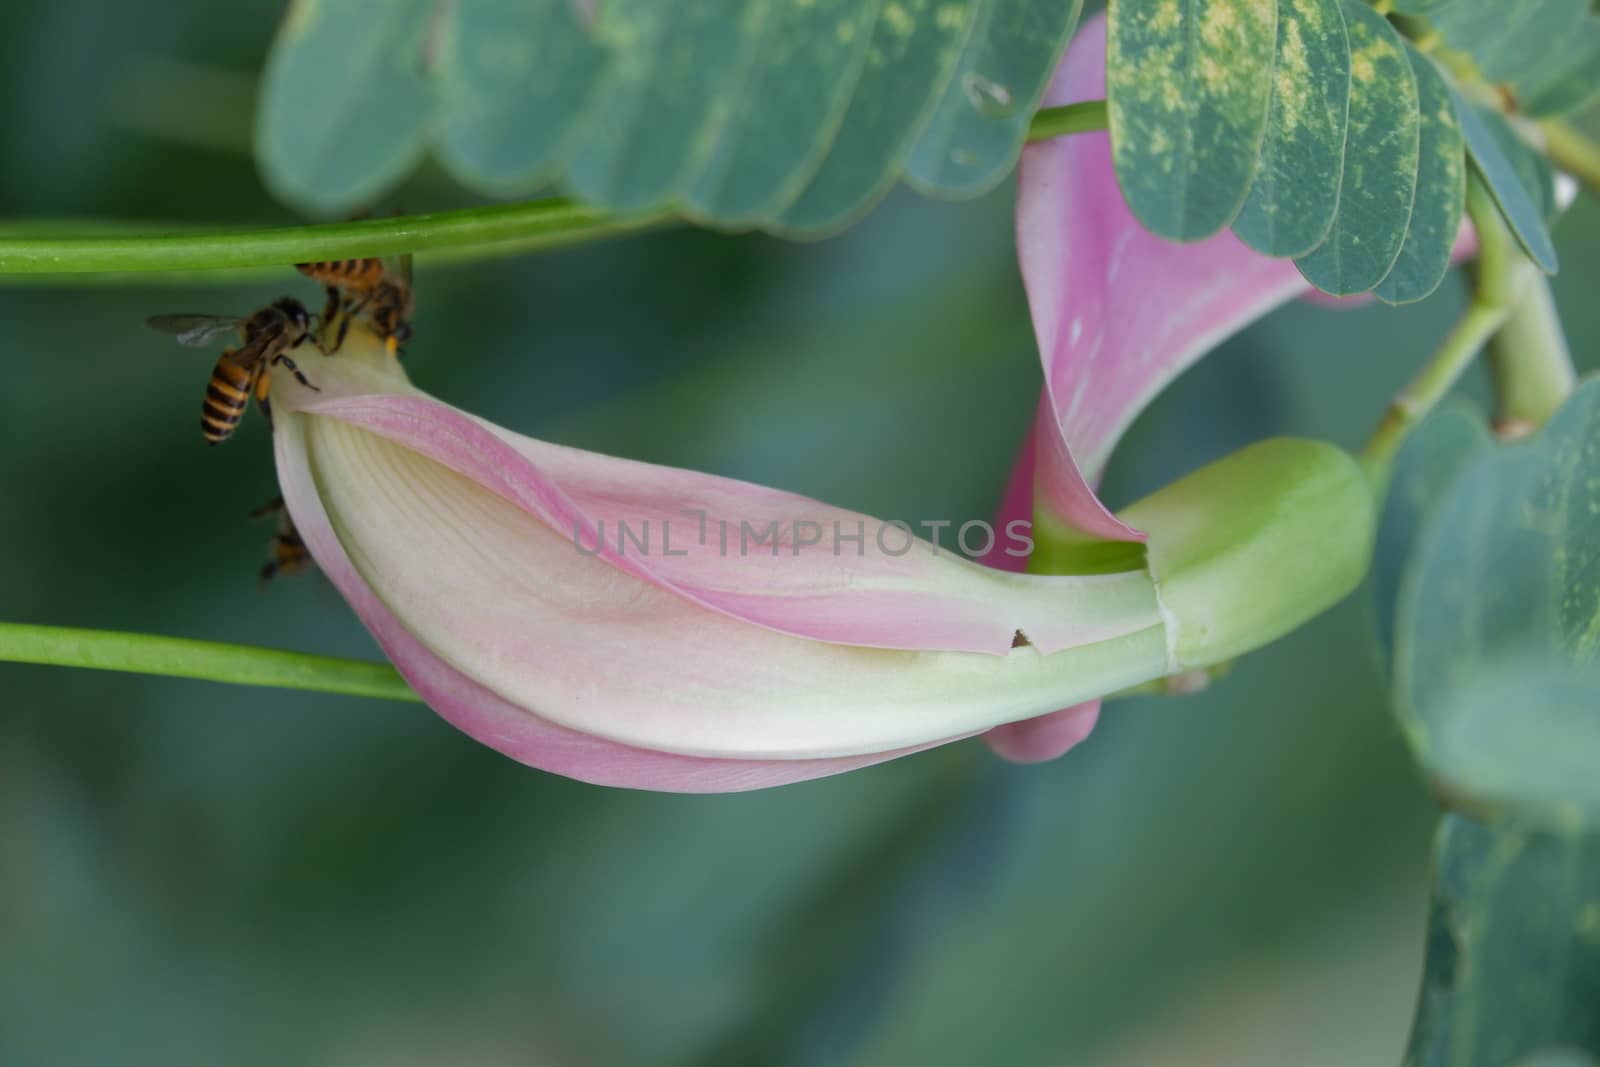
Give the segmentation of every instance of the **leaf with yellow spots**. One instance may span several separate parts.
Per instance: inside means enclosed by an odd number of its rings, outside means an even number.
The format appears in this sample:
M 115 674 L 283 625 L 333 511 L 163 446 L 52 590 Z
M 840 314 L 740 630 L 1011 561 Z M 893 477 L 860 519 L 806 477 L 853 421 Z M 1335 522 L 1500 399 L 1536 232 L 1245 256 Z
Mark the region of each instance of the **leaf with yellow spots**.
M 1200 240 L 1228 226 L 1240 212 L 1257 171 L 1267 130 L 1277 42 L 1277 0 L 1111 0 L 1108 12 L 1107 95 L 1112 145 L 1119 182 L 1135 214 L 1149 230 L 1180 242 Z
M 1395 626 L 1395 703 L 1405 732 L 1442 793 L 1469 809 L 1561 832 L 1600 830 L 1600 622 L 1600 380 L 1579 389 L 1538 436 L 1481 453 L 1459 473 L 1419 535 L 1401 582 Z
M 1447 272 L 1463 213 L 1466 184 L 1466 163 L 1463 137 L 1445 77 L 1427 56 L 1408 44 L 1407 54 L 1416 78 L 1419 97 L 1420 132 L 1418 177 L 1412 212 L 1400 254 L 1387 276 L 1375 289 L 1376 297 L 1394 305 L 1423 299 L 1437 289 Z
M 1600 1050 L 1600 908 L 1600 839 L 1590 835 L 1541 833 L 1512 823 L 1479 822 L 1463 815 L 1450 815 L 1442 821 L 1435 843 L 1427 947 L 1421 993 L 1405 1067 L 1593 1067 Z
M 1232 228 L 1246 244 L 1270 256 L 1304 255 L 1321 244 L 1330 231 L 1338 208 L 1349 109 L 1350 57 L 1341 0 L 1280 0 L 1277 30 L 1277 45 L 1267 132 L 1259 167 L 1244 208 Z
M 1417 82 L 1404 44 L 1387 20 L 1362 1 L 1348 0 L 1344 3 L 1351 58 L 1351 95 L 1338 211 L 1325 244 L 1295 261 L 1304 276 L 1321 290 L 1342 296 L 1371 290 L 1389 274 L 1400 255 L 1413 213 L 1420 157 L 1420 118 Z

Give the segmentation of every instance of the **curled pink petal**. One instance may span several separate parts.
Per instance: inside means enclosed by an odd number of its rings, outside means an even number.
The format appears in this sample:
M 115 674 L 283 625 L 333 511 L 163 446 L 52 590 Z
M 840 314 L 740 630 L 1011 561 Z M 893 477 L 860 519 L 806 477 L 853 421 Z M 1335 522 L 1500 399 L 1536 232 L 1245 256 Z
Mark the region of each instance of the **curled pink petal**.
M 941 549 L 898 526 L 792 494 L 735 480 L 590 453 L 530 439 L 485 424 L 439 401 L 414 392 L 409 395 L 335 396 L 305 404 L 304 411 L 370 431 L 476 481 L 568 537 L 575 553 L 588 550 L 617 569 L 728 615 L 797 636 L 870 647 L 1006 653 L 1019 632 L 1044 653 L 1141 631 L 1151 624 L 1155 604 L 1146 576 L 1138 572 L 1090 576 L 1016 577 L 963 559 L 948 545 Z M 1004 556 L 1004 528 L 990 528 L 996 552 Z
M 284 385 L 276 436 L 291 511 L 304 522 L 311 552 L 328 568 L 399 668 L 425 698 L 456 724 L 519 758 L 578 777 L 666 788 L 666 783 L 767 783 L 830 773 L 1039 715 L 1165 674 L 1173 668 L 1168 626 L 1146 569 L 1116 575 L 1044 577 L 995 571 L 945 553 L 905 561 L 889 552 L 840 558 L 832 552 L 729 553 L 713 548 L 639 551 L 614 542 L 605 552 L 560 527 L 600 530 L 602 521 L 661 521 L 689 505 L 732 516 L 853 515 L 764 487 L 551 446 L 495 428 L 415 391 L 371 339 L 360 334 L 334 358 L 307 353 L 300 362 L 320 391 Z M 1008 639 L 998 652 L 940 647 L 950 634 L 985 633 L 999 625 Z M 1030 619 L 1041 633 L 1074 643 L 1051 651 L 1015 634 Z M 760 772 L 760 762 L 806 765 Z
M 1263 257 L 1226 232 L 1202 242 L 1182 246 L 1146 232 L 1131 213 L 1116 182 L 1107 133 L 1061 137 L 1027 146 L 1020 165 L 1017 222 L 1019 259 L 1046 376 L 1038 428 L 1037 506 L 1091 538 L 1138 541 L 1141 535 L 1116 519 L 1099 501 L 1092 487 L 1116 442 L 1134 418 L 1171 380 L 1226 336 L 1309 288 L 1290 260 Z M 1073 42 L 1045 97 L 1048 106 L 1105 97 L 1105 23 L 1103 17 L 1088 21 Z
M 841 758 L 804 760 L 744 760 L 695 757 L 623 745 L 551 723 L 528 710 L 513 705 L 449 666 L 426 648 L 399 623 L 355 570 L 333 531 L 315 488 L 299 439 L 305 427 L 291 424 L 274 437 L 281 487 L 299 531 L 319 565 L 411 685 L 430 707 L 462 732 L 524 764 L 593 784 L 687 793 L 744 791 L 798 782 L 868 766 L 943 743 L 938 741 L 902 749 Z
M 1015 763 L 1034 763 L 1056 759 L 1082 742 L 1090 735 L 1099 717 L 1102 702 L 1098 700 L 1035 718 L 994 728 L 984 735 L 985 742 L 998 756 Z

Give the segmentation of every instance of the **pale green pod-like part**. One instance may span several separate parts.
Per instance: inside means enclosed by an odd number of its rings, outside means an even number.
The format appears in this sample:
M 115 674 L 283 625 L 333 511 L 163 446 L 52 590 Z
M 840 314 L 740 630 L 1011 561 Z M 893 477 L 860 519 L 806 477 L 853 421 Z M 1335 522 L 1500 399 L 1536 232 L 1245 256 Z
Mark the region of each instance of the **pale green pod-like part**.
M 1300 439 L 1278 438 L 1254 444 L 1193 473 L 1118 513 L 1121 520 L 1148 533 L 1147 558 L 1166 617 L 1173 666 L 1180 671 L 1206 668 L 1261 647 L 1325 611 L 1357 588 L 1366 572 L 1374 534 L 1375 510 L 1370 483 L 1353 457 L 1330 444 Z

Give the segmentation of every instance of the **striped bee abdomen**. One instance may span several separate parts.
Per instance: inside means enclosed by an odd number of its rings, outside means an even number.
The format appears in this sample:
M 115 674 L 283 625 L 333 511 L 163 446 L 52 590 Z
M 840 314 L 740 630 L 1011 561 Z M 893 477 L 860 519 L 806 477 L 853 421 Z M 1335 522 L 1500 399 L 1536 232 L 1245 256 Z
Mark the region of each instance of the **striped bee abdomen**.
M 353 292 L 366 292 L 373 288 L 383 278 L 385 270 L 382 260 L 378 258 L 344 260 L 297 264 L 297 269 L 307 276 L 325 284 L 338 286 Z
M 224 352 L 217 363 L 207 387 L 202 409 L 202 430 L 207 443 L 216 444 L 227 439 L 233 432 L 243 416 L 252 392 L 254 373 L 235 362 L 232 349 Z

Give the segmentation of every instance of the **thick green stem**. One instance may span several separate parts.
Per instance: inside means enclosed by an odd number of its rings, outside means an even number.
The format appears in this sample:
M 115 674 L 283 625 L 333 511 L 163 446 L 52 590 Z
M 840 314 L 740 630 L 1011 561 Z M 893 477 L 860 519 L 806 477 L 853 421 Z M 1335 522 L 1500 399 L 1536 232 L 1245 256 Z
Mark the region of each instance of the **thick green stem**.
M 234 684 L 308 690 L 415 702 L 418 698 L 390 665 L 286 651 L 163 636 L 7 623 L 0 623 L 0 661 L 97 669 L 179 677 Z
M 1034 116 L 1030 124 L 1027 138 L 1030 142 L 1048 139 L 1066 135 L 1104 130 L 1109 125 L 1106 100 L 1095 100 L 1060 106 L 1040 109 Z
M 1409 432 L 1423 420 L 1450 391 L 1476 356 L 1509 318 L 1520 291 L 1533 270 L 1513 242 L 1487 189 L 1475 175 L 1468 187 L 1467 208 L 1479 238 L 1480 248 L 1473 294 L 1468 310 L 1418 375 L 1396 396 L 1361 455 L 1377 492 L 1383 493 L 1394 458 Z
M 44 232 L 34 223 L 0 225 L 0 283 L 193 283 L 197 282 L 246 283 L 262 280 L 264 270 L 302 262 L 419 253 L 427 264 L 484 259 L 596 240 L 631 233 L 674 221 L 667 210 L 623 217 L 564 199 L 545 200 L 385 219 L 231 232 L 132 233 L 127 223 L 106 225 L 121 232 Z M 1029 141 L 1107 128 L 1106 101 L 1098 100 L 1039 110 L 1029 127 Z
M 1554 119 L 1540 123 L 1540 127 L 1545 135 L 1547 151 L 1552 162 L 1560 169 L 1573 175 L 1592 196 L 1600 197 L 1600 145 L 1566 121 Z
M 669 217 L 663 212 L 621 218 L 565 199 L 538 201 L 384 219 L 225 233 L 43 237 L 0 237 L 0 273 L 49 273 L 217 270 L 469 248 L 488 256 L 553 247 L 629 233 L 660 224 Z
M 1500 436 L 1512 439 L 1535 431 L 1556 412 L 1575 388 L 1577 376 L 1548 281 L 1542 273 L 1529 275 L 1511 314 L 1489 345 L 1489 358 L 1496 400 L 1495 426 Z

